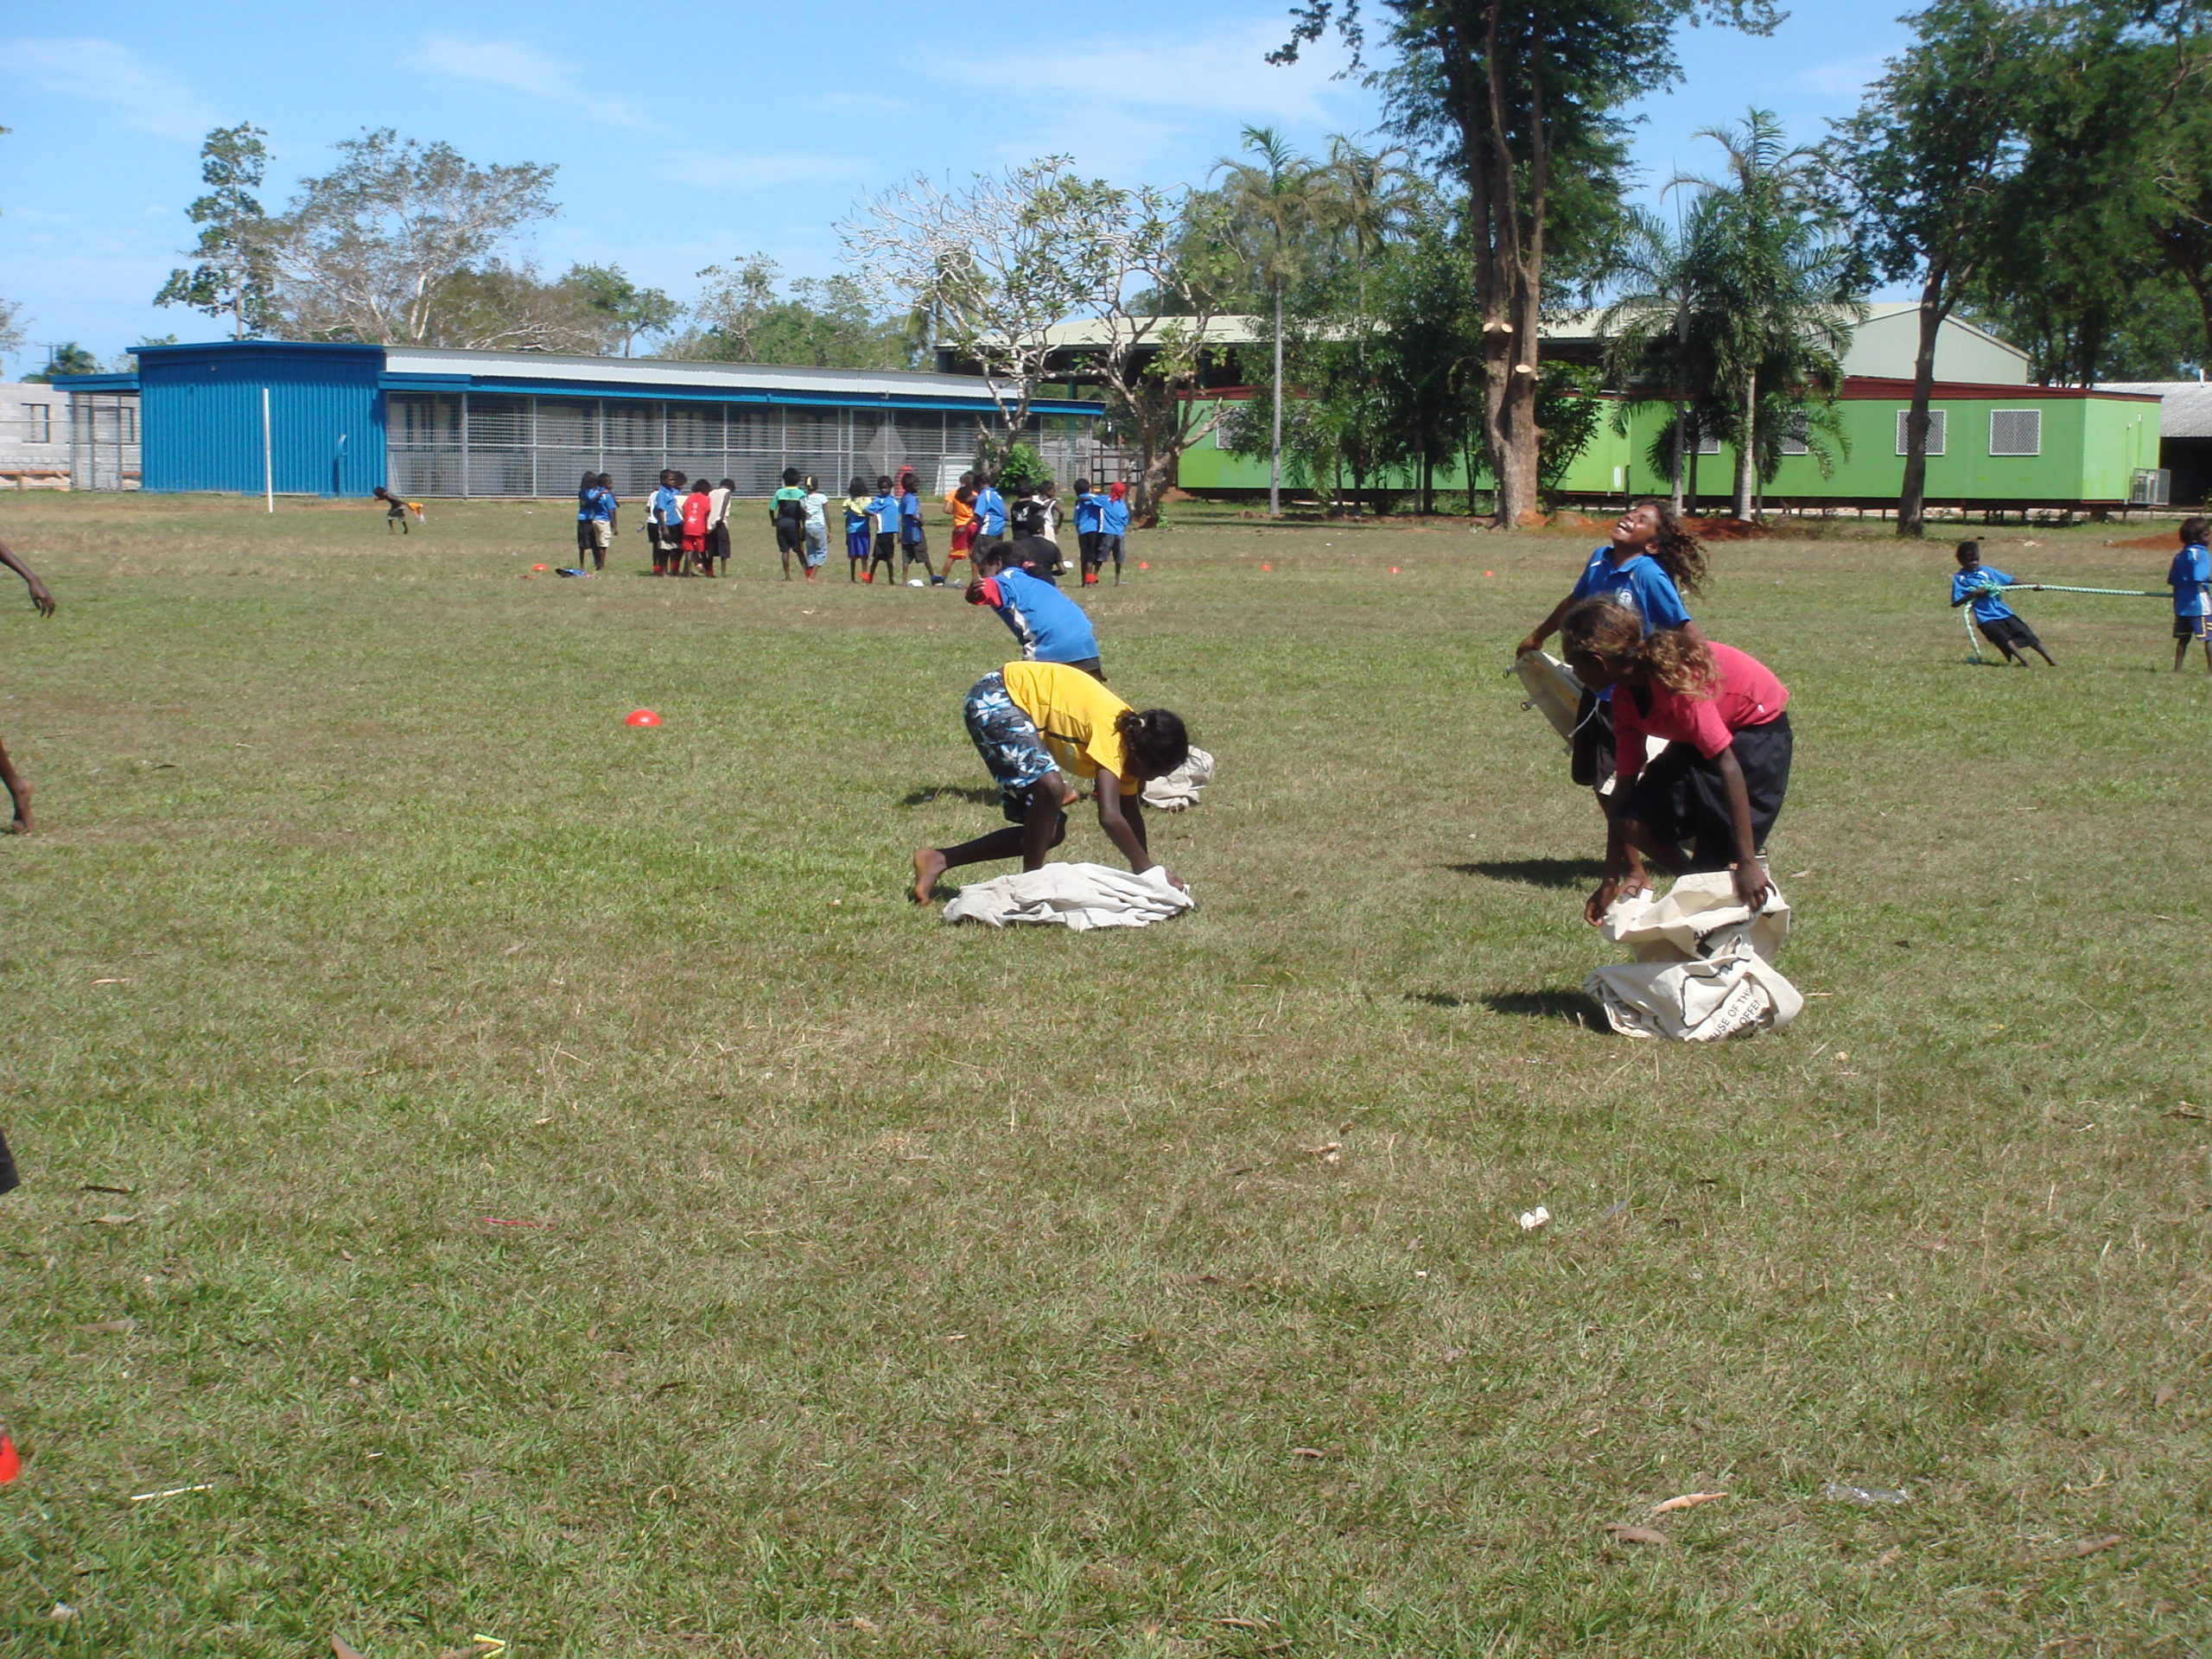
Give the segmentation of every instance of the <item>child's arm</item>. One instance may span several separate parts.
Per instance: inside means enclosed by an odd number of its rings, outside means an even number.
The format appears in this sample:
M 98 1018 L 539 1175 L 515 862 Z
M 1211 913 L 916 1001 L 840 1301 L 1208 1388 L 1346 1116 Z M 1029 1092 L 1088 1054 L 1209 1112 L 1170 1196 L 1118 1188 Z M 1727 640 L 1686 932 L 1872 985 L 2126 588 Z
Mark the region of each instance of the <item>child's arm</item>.
M 32 603 L 41 615 L 51 616 L 56 608 L 55 602 L 41 580 L 3 542 L 0 542 L 0 564 L 13 570 L 25 581 Z
M 1747 785 L 1732 745 L 1717 758 L 1716 766 L 1722 781 L 1737 846 L 1737 861 L 1731 867 L 1737 896 L 1745 906 L 1757 913 L 1763 905 L 1770 885 L 1758 859 Z
M 1093 784 L 1101 828 L 1128 861 L 1131 870 L 1141 874 L 1160 865 L 1149 852 L 1140 793 L 1123 797 L 1117 775 L 1103 766 L 1097 772 Z M 1167 880 L 1180 891 L 1185 889 L 1182 880 L 1169 871 Z
M 1648 890 L 1652 884 L 1637 849 L 1627 839 L 1613 807 L 1614 797 L 1599 797 L 1608 821 L 1605 872 L 1600 884 L 1585 905 L 1586 920 L 1593 926 L 1600 924 L 1607 909 L 1624 893 Z

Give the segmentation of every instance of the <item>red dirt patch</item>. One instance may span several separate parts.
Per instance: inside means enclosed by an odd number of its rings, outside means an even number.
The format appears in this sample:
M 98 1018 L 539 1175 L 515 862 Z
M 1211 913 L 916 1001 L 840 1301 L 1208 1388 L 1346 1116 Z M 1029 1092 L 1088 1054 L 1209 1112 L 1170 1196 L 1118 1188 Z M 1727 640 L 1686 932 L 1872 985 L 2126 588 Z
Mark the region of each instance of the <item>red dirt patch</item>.
M 1694 518 L 1685 517 L 1681 524 L 1701 541 L 1722 543 L 1771 538 L 1775 531 L 1770 527 L 1730 517 Z
M 2107 542 L 2106 545 L 2120 549 L 2160 550 L 2171 550 L 2178 547 L 2177 537 L 2172 531 L 2121 540 Z

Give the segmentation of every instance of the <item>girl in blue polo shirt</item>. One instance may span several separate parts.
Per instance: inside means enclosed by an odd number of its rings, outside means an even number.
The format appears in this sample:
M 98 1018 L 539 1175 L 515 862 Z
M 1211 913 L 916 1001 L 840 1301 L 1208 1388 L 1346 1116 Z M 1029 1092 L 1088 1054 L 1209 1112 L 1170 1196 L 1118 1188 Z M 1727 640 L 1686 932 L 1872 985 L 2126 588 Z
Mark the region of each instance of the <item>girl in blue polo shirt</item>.
M 2173 596 L 2176 672 L 2183 669 L 2192 640 L 2202 644 L 2208 672 L 2212 672 L 2212 550 L 2206 545 L 2212 537 L 2212 521 L 2200 516 L 2188 518 L 2179 527 L 2180 548 L 2170 567 L 2169 582 Z
M 1518 648 L 1520 654 L 1538 652 L 1574 604 L 1602 594 L 1637 611 L 1645 634 L 1679 628 L 1694 643 L 1704 640 L 1683 604 L 1682 594 L 1697 594 L 1707 573 L 1701 547 L 1664 500 L 1648 499 L 1637 502 L 1616 522 L 1609 545 L 1593 550 L 1575 585 Z M 1584 690 L 1572 746 L 1571 775 L 1575 784 L 1605 791 L 1614 773 L 1614 749 L 1609 694 Z

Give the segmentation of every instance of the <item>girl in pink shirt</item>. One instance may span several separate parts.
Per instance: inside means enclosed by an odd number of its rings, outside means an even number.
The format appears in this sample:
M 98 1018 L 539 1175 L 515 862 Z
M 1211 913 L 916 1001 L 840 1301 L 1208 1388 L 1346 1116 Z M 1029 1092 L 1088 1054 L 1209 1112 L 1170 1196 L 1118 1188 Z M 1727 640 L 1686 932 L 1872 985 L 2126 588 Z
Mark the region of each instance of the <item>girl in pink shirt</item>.
M 1740 900 L 1756 911 L 1768 891 L 1763 847 L 1786 797 L 1792 749 L 1786 689 L 1768 667 L 1742 651 L 1670 630 L 1645 634 L 1638 614 L 1607 596 L 1575 604 L 1561 620 L 1562 644 L 1569 668 L 1592 691 L 1612 686 L 1618 785 L 1610 799 L 1605 877 L 1585 908 L 1593 925 L 1621 893 L 1649 887 L 1646 857 L 1671 874 L 1729 869 Z M 1646 762 L 1646 734 L 1668 741 L 1657 759 Z

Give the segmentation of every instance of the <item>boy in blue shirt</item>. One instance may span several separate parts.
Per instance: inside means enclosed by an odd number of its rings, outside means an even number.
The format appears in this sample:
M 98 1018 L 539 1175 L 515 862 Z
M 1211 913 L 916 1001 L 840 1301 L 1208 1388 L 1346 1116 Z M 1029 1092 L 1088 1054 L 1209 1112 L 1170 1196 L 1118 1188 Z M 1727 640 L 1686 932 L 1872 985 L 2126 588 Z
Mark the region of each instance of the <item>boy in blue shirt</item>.
M 974 505 L 977 529 L 971 548 L 971 554 L 980 554 L 984 549 L 1003 538 L 1007 522 L 1007 503 L 996 487 L 995 479 L 978 473 L 975 481 L 976 498 Z
M 1022 568 L 1022 552 L 1041 560 L 1057 558 L 1057 547 L 1047 542 L 1029 549 L 1020 541 L 979 550 L 972 556 L 977 574 L 964 594 L 969 603 L 992 607 L 1020 644 L 1023 660 L 1060 664 L 1080 669 L 1103 682 L 1103 668 L 1091 623 L 1081 608 L 1052 584 Z
M 876 494 L 866 504 L 874 535 L 869 566 L 862 579 L 872 583 L 877 565 L 881 565 L 887 585 L 896 585 L 894 569 L 900 514 L 899 499 L 889 475 L 879 475 L 876 480 Z
M 900 475 L 898 486 L 898 522 L 902 577 L 912 563 L 918 560 L 932 584 L 941 582 L 931 562 L 923 521 L 916 474 L 907 471 Z
M 2183 669 L 2191 641 L 2201 642 L 2204 651 L 2208 672 L 2212 674 L 2212 550 L 2208 550 L 2208 539 L 2212 539 L 2212 521 L 2200 516 L 2186 518 L 2179 527 L 2180 548 L 2169 569 L 2169 582 L 2173 595 L 2176 672 Z
M 1075 518 L 1083 586 L 1096 585 L 1103 556 L 1102 545 L 1103 528 L 1103 516 L 1108 498 L 1093 493 L 1088 479 L 1078 479 L 1075 485 Z
M 1115 586 L 1122 583 L 1126 537 L 1130 514 L 1124 483 L 1116 482 L 1109 486 L 1107 502 L 1102 512 L 1101 559 L 1110 557 L 1116 570 Z
M 654 575 L 683 575 L 684 569 L 681 548 L 682 530 L 681 520 L 685 475 L 674 469 L 661 470 L 658 486 L 649 499 L 646 527 L 652 544 Z
M 1955 554 L 1960 569 L 1952 578 L 1952 608 L 1971 605 L 1970 616 L 1986 639 L 1998 649 L 2005 661 L 2029 666 L 2024 649 L 2033 649 L 2052 667 L 2056 665 L 2031 628 L 2008 607 L 1999 594 L 2015 581 L 2011 575 L 1981 563 L 1978 541 L 1959 543 Z

